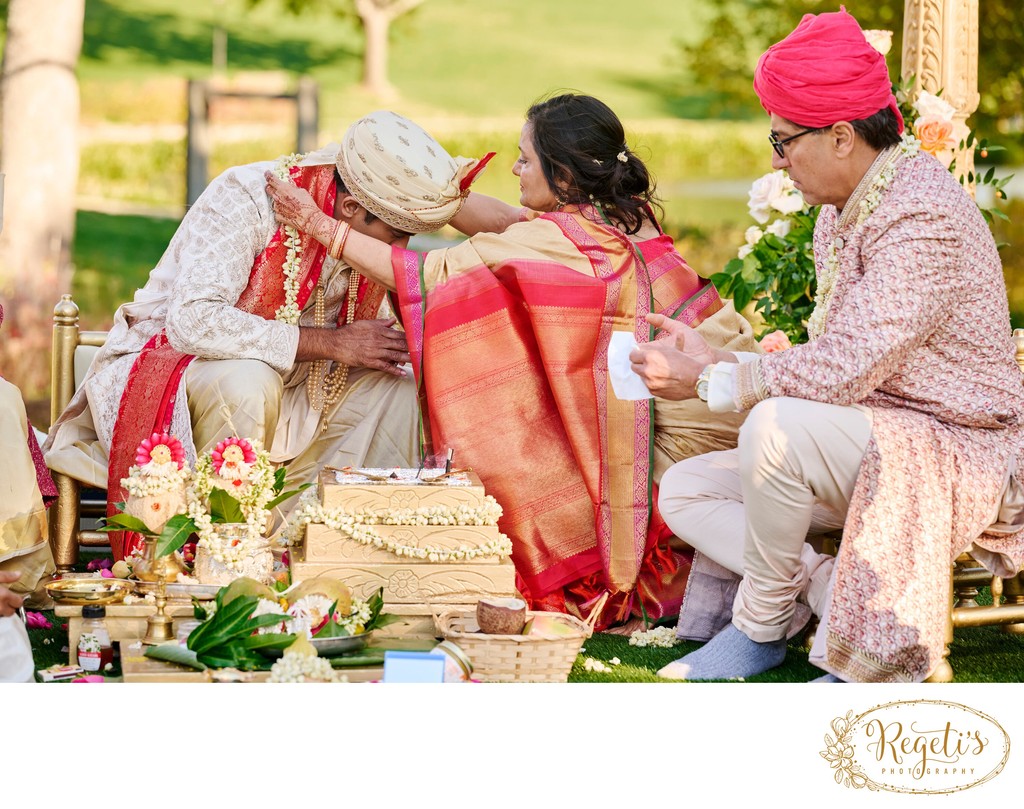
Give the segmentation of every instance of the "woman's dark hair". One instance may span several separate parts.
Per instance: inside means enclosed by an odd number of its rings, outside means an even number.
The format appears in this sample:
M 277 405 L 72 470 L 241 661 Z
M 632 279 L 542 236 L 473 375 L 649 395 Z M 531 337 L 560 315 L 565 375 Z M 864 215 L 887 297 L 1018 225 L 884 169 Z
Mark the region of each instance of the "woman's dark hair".
M 655 193 L 655 183 L 646 166 L 626 145 L 623 124 L 606 104 L 591 96 L 575 94 L 563 94 L 532 104 L 525 118 L 532 127 L 533 144 L 550 187 L 560 201 L 578 204 L 592 203 L 601 207 L 609 218 L 618 222 L 627 233 L 633 234 L 639 231 L 645 219 L 645 206 L 660 206 Z M 559 190 L 558 181 L 569 184 L 566 191 Z

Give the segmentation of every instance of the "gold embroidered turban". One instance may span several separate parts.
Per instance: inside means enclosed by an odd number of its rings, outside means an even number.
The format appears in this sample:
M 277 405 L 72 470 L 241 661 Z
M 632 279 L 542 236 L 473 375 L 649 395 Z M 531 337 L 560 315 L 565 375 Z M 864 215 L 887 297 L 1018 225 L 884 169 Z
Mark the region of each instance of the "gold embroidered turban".
M 336 164 L 346 188 L 366 209 L 389 225 L 404 232 L 419 233 L 437 230 L 450 221 L 461 208 L 472 181 L 489 160 L 491 155 L 478 159 L 451 156 L 439 143 L 414 122 L 391 111 L 377 111 L 358 120 L 350 126 L 336 155 Z

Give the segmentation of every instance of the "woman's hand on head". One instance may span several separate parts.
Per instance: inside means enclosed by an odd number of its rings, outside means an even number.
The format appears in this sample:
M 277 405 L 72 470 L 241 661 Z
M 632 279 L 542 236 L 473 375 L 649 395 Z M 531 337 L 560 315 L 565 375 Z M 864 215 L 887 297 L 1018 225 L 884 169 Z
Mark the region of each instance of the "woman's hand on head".
M 308 232 L 312 224 L 322 213 L 308 191 L 282 180 L 269 171 L 265 175 L 267 192 L 272 202 L 275 216 L 280 224 L 294 227 L 303 232 Z

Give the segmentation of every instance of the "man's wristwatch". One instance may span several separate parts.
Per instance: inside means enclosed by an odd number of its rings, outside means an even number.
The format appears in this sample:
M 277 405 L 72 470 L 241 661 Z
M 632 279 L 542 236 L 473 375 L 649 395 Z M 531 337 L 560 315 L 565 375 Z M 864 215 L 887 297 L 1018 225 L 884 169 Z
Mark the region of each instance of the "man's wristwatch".
M 708 401 L 710 378 L 713 365 L 709 364 L 702 371 L 698 377 L 696 383 L 695 388 L 697 396 L 701 401 L 706 402 Z

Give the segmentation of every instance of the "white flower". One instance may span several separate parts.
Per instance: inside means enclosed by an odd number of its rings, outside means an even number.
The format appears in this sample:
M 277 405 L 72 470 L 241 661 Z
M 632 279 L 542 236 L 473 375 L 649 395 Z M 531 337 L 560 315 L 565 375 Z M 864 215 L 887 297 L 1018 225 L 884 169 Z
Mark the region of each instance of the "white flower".
M 629 640 L 629 644 L 633 646 L 644 647 L 648 646 L 668 648 L 674 646 L 678 641 L 673 627 L 657 627 L 647 631 L 637 631 L 632 633 Z
M 772 209 L 785 214 L 795 213 L 805 208 L 802 196 L 786 173 L 782 169 L 764 175 L 753 183 L 749 192 L 748 208 L 752 217 L 761 224 L 767 223 Z
M 937 96 L 926 91 L 922 91 L 912 105 L 914 109 L 920 117 L 926 117 L 933 116 L 948 121 L 952 120 L 956 110 L 952 105 Z
M 737 255 L 740 260 L 744 259 L 754 251 L 754 246 L 749 244 L 743 244 L 739 249 Z
M 758 226 L 750 226 L 745 232 L 745 240 L 748 245 L 755 245 L 763 238 L 764 233 Z
M 870 46 L 884 56 L 890 51 L 892 43 L 893 32 L 889 30 L 879 29 L 870 29 L 863 31 L 865 38 Z
M 785 238 L 791 230 L 792 222 L 787 219 L 777 219 L 767 226 L 766 230 L 767 232 L 780 238 Z

